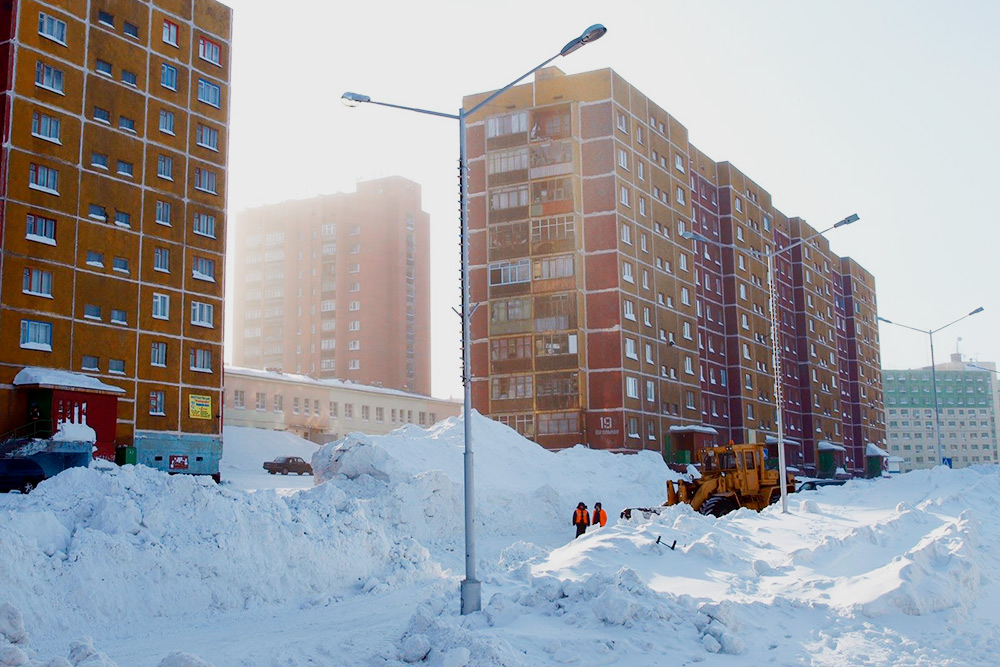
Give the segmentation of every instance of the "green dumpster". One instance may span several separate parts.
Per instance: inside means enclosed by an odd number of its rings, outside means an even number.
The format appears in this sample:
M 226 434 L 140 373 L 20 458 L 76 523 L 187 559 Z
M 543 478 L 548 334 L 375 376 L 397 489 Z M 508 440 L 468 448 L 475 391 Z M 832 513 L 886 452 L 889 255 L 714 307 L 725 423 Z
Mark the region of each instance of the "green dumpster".
M 136 448 L 132 446 L 120 446 L 116 448 L 115 462 L 119 465 L 136 464 L 137 459 Z

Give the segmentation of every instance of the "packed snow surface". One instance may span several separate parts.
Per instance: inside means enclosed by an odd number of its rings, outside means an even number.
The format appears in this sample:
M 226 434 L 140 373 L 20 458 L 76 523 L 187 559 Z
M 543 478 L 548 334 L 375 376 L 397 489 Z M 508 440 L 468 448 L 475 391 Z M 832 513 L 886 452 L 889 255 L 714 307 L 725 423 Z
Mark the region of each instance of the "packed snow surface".
M 186 667 L 237 665 L 580 665 L 755 664 L 994 665 L 1000 652 L 1000 591 L 995 573 L 1000 565 L 999 468 L 916 471 L 892 479 L 860 480 L 790 496 L 788 515 L 775 506 L 759 514 L 745 509 L 719 519 L 701 516 L 684 505 L 618 519 L 620 508 L 658 505 L 671 474 L 656 454 L 618 455 L 581 448 L 547 452 L 503 426 L 475 414 L 474 437 L 477 578 L 482 581 L 483 611 L 462 617 L 459 613 L 459 585 L 464 576 L 463 422 L 450 419 L 426 430 L 410 425 L 384 437 L 356 434 L 321 448 L 283 433 L 226 427 L 222 485 L 191 476 L 171 476 L 140 466 L 75 468 L 44 482 L 31 495 L 0 494 L 0 665 L 98 665 Z M 281 454 L 311 458 L 316 477 L 268 476 L 261 464 Z M 572 510 L 580 501 L 608 509 L 609 523 L 573 540 Z

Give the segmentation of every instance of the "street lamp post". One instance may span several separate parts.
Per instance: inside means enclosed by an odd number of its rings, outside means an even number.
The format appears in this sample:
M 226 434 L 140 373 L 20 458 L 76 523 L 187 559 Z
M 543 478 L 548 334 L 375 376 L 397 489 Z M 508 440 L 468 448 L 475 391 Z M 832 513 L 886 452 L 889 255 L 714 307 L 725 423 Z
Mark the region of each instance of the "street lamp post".
M 936 385 L 936 367 L 934 357 L 934 352 L 933 335 L 950 326 L 971 316 L 979 313 L 983 311 L 983 306 L 978 308 L 947 324 L 936 329 L 930 330 L 924 330 L 889 320 L 882 317 L 876 317 L 879 321 L 922 333 L 927 334 L 929 338 L 931 361 L 932 389 L 935 421 L 935 436 L 937 451 L 937 465 L 943 464 L 942 447 L 940 433 L 940 413 L 939 402 Z
M 559 52 L 503 87 L 495 91 L 470 109 L 460 108 L 457 114 L 453 114 L 382 102 L 373 100 L 367 95 L 345 91 L 341 99 L 346 106 L 354 107 L 363 103 L 367 103 L 453 119 L 459 121 L 460 175 L 461 275 L 462 304 L 461 308 L 463 363 L 462 376 L 464 388 L 463 414 L 465 443 L 464 459 L 465 517 L 465 557 L 466 577 L 461 583 L 461 611 L 462 615 L 481 610 L 481 582 L 476 579 L 476 565 L 474 519 L 474 466 L 471 409 L 470 334 L 470 322 L 472 314 L 470 309 L 468 220 L 469 210 L 468 179 L 468 163 L 466 141 L 466 120 L 500 95 L 557 58 L 568 55 L 603 36 L 607 30 L 602 24 L 596 24 L 587 28 L 583 33 L 566 44 Z
M 765 252 L 750 250 L 751 254 L 766 257 L 769 298 L 770 332 L 772 351 L 772 368 L 774 375 L 774 394 L 776 409 L 777 446 L 778 450 L 779 477 L 782 513 L 787 513 L 787 470 L 784 444 L 783 401 L 781 370 L 781 353 L 778 335 L 777 298 L 777 288 L 774 273 L 774 257 L 837 228 L 853 223 L 859 219 L 858 214 L 852 214 L 828 228 L 812 235 L 798 240 L 782 248 Z M 741 249 L 734 244 L 721 243 L 694 232 L 684 232 L 681 237 L 691 240 L 699 241 L 723 248 Z

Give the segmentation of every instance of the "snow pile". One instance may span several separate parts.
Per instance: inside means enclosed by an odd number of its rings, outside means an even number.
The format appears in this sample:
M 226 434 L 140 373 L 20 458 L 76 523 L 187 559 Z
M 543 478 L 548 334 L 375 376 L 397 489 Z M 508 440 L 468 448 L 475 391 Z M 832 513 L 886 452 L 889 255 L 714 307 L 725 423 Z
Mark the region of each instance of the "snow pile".
M 283 433 L 227 428 L 222 484 L 130 466 L 70 470 L 44 482 L 31 495 L 0 495 L 0 664 L 202 667 L 207 664 L 424 664 L 436 667 L 560 664 L 817 664 L 988 665 L 995 660 L 1000 619 L 1000 518 L 994 508 L 1000 492 L 1000 467 L 938 468 L 880 480 L 859 480 L 790 496 L 788 515 L 775 506 L 758 513 L 743 509 L 719 519 L 702 516 L 685 504 L 619 521 L 621 507 L 656 505 L 664 498 L 664 480 L 676 478 L 655 454 L 624 456 L 582 448 L 550 453 L 477 414 L 475 424 L 477 575 L 482 582 L 483 612 L 460 617 L 458 592 L 463 573 L 463 424 L 455 418 L 425 430 L 411 425 L 379 438 L 357 434 L 322 449 Z M 570 515 L 578 501 L 604 503 L 610 522 L 574 541 Z M 260 464 L 281 454 L 312 457 L 316 479 L 266 475 Z M 40 653 L 68 657 L 39 660 Z

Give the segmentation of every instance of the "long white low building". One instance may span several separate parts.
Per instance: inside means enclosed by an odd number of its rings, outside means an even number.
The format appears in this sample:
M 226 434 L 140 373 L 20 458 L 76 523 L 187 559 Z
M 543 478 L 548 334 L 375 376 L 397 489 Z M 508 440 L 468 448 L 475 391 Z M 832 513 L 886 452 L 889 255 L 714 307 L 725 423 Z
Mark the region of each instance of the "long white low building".
M 441 399 L 392 389 L 363 385 L 337 379 L 315 379 L 305 375 L 226 366 L 224 394 L 224 424 L 292 432 L 301 437 L 320 444 L 336 440 L 354 431 L 382 435 L 408 423 L 427 426 L 447 417 L 460 415 L 462 408 L 462 401 Z

